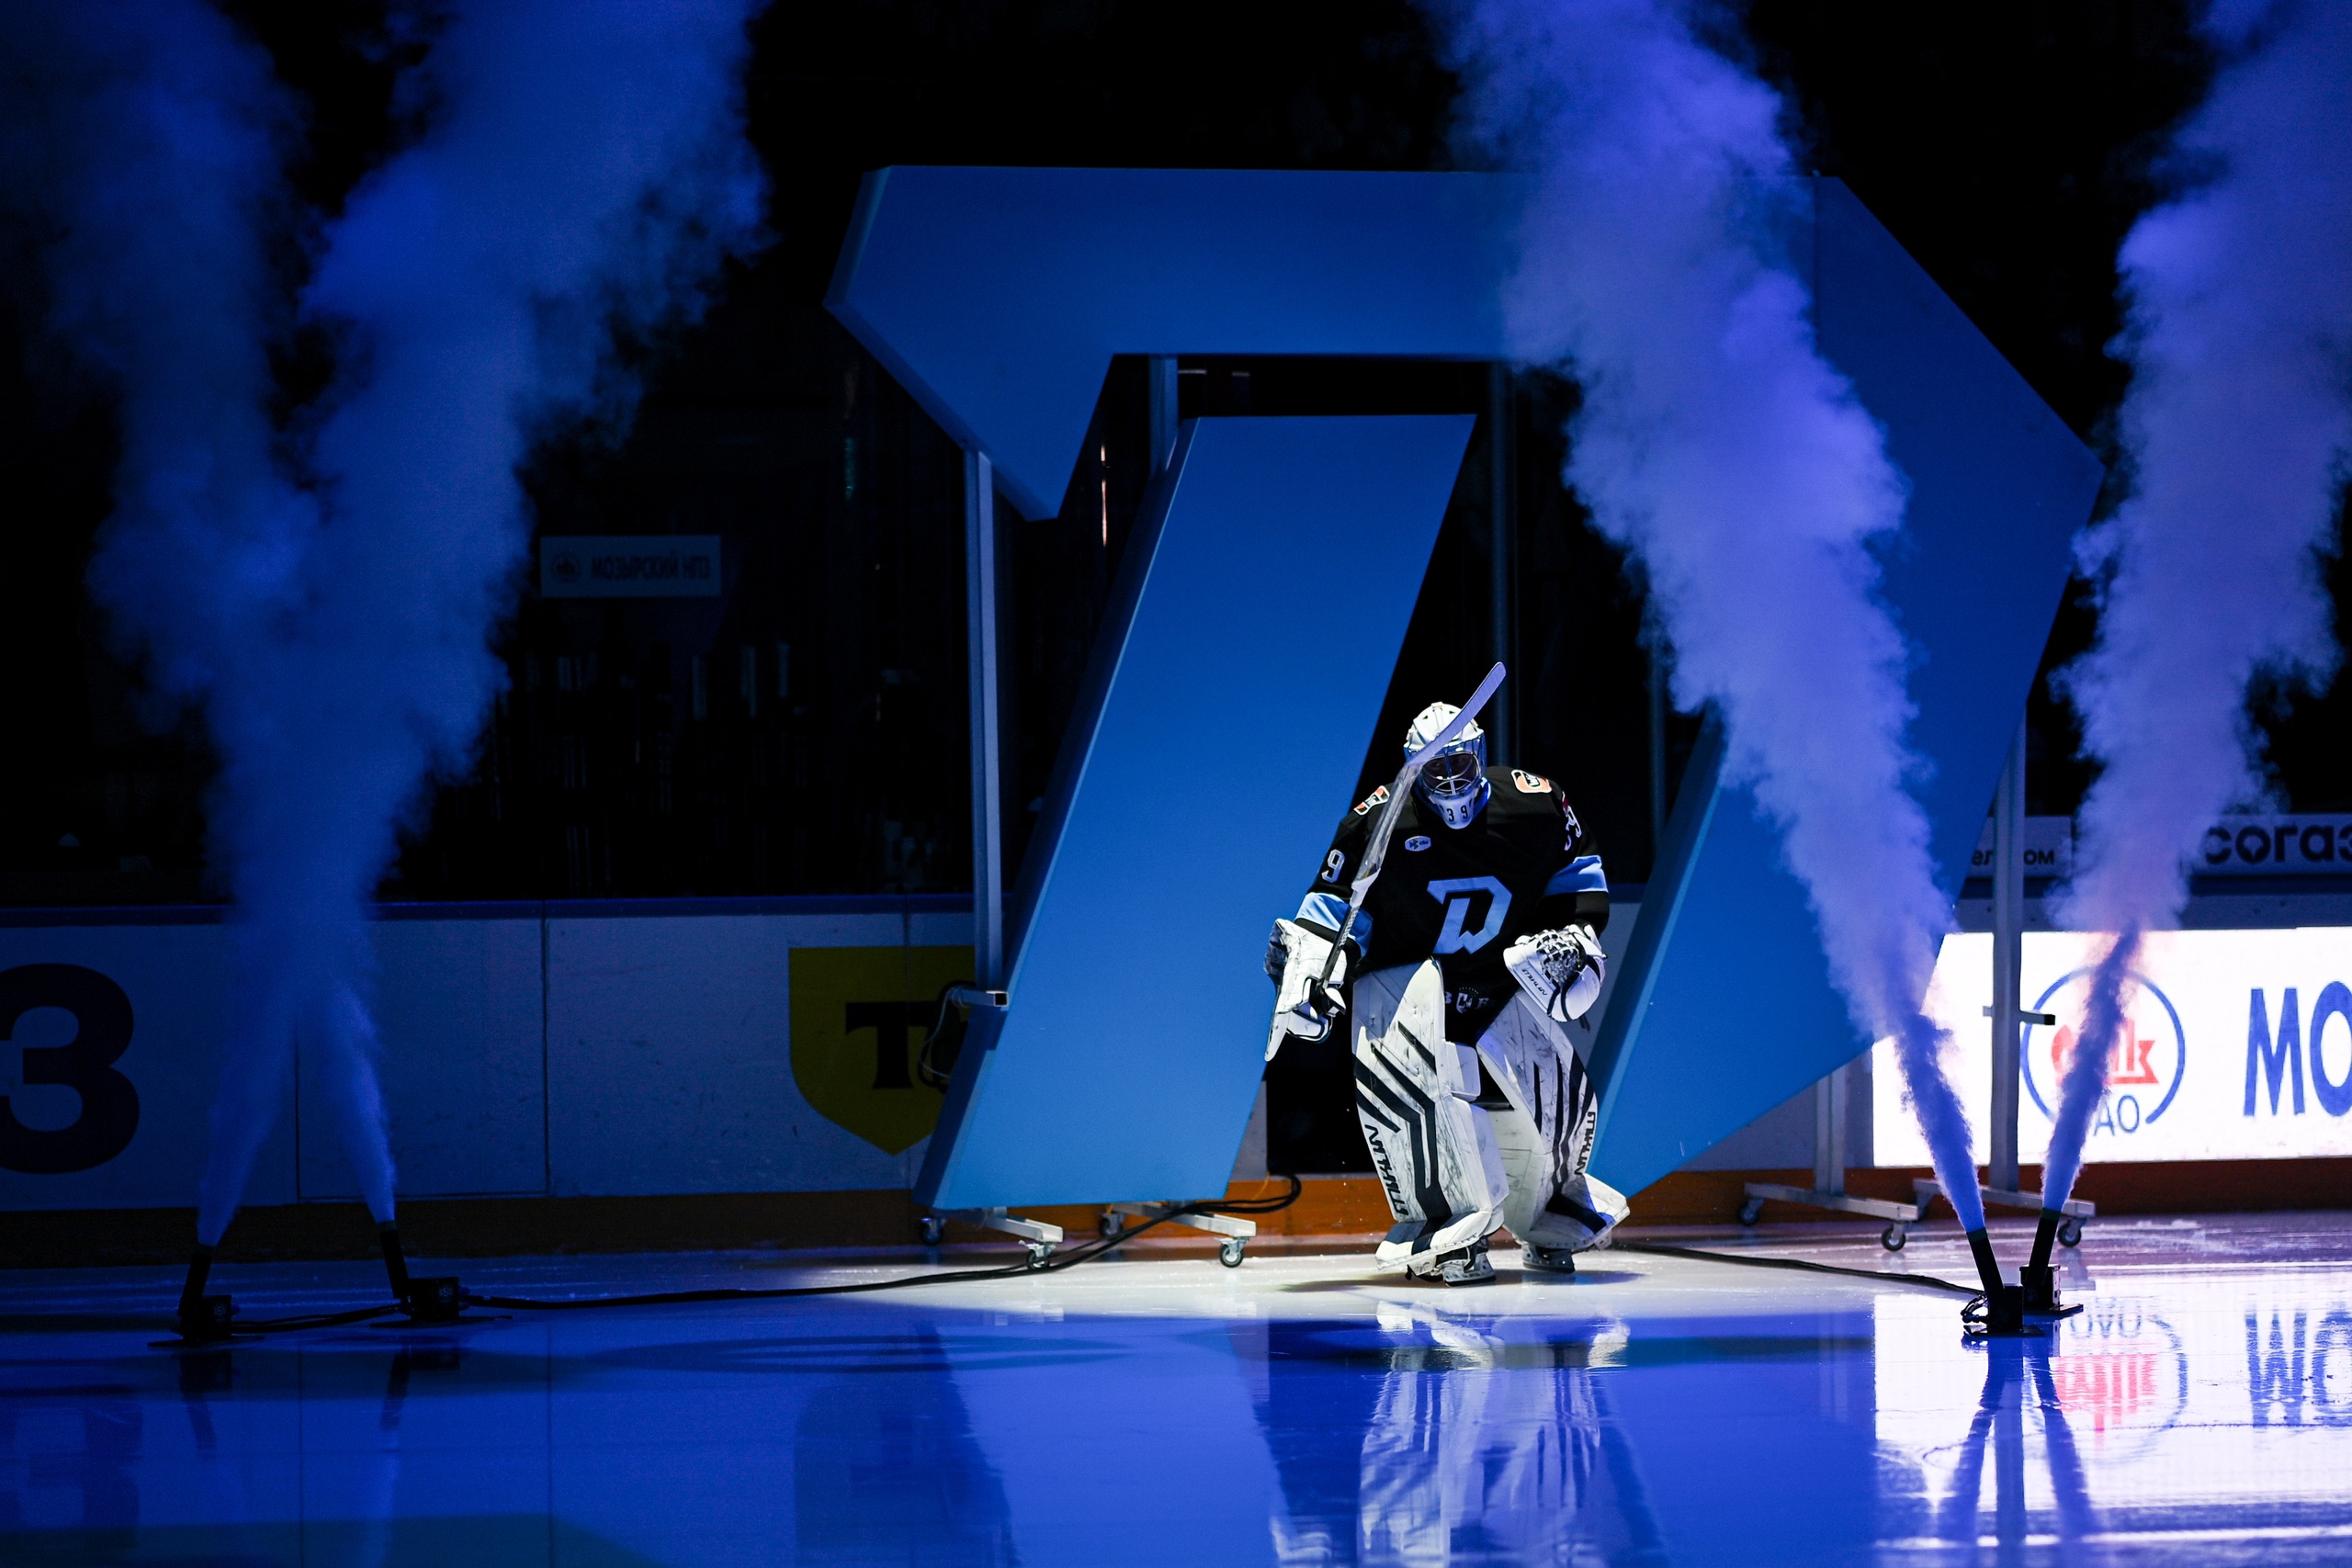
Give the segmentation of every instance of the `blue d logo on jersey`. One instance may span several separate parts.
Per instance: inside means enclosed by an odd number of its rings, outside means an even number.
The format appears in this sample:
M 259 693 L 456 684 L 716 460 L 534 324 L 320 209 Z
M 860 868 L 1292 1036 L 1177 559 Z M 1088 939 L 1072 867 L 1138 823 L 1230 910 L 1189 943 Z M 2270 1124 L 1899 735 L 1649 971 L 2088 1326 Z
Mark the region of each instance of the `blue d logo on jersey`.
M 1512 897 L 1501 881 L 1490 875 L 1467 878 L 1433 879 L 1427 884 L 1429 893 L 1444 906 L 1444 922 L 1433 950 L 1435 954 L 1477 951 L 1501 933 Z M 1473 932 L 1464 929 L 1481 893 L 1489 897 L 1483 921 Z

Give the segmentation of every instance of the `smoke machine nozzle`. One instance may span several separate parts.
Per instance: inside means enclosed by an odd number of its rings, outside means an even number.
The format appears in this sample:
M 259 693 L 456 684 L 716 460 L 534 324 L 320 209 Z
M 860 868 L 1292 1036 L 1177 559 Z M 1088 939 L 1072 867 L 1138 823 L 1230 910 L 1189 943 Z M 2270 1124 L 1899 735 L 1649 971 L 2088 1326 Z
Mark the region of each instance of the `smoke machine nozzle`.
M 1981 1282 L 1988 1297 L 2003 1286 L 2002 1277 L 1986 1229 L 1977 1228 L 1965 1232 L 1979 1274 Z
M 198 1343 L 219 1342 L 232 1337 L 235 1308 L 232 1298 L 227 1294 L 207 1295 L 204 1290 L 216 1249 L 200 1244 L 193 1251 L 176 1314 L 176 1326 L 183 1340 Z
M 378 1231 L 390 1282 L 395 1299 L 405 1302 L 410 1292 L 411 1277 L 408 1271 L 397 1224 L 391 1221 L 379 1224 Z
M 2060 1211 L 2044 1207 L 2040 1213 L 2029 1267 L 2034 1269 L 2047 1269 L 2051 1263 L 2053 1245 L 2063 1224 L 2064 1216 Z

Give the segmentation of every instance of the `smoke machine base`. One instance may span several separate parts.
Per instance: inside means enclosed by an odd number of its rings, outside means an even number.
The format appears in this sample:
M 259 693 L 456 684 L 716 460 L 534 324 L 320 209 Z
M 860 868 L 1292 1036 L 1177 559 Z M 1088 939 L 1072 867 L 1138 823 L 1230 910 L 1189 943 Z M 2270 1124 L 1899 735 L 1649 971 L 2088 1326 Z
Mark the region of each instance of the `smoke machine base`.
M 2036 1337 L 2044 1331 L 2027 1323 L 2027 1288 L 2003 1282 L 1987 1232 L 1980 1227 L 1965 1232 L 1979 1273 L 1984 1293 L 1961 1309 L 1964 1330 L 1969 1338 Z
M 2027 1313 L 2056 1320 L 2082 1312 L 2082 1304 L 2063 1304 L 2057 1288 L 2056 1272 L 2051 1262 L 2052 1242 L 2073 1246 L 2066 1234 L 2070 1224 L 2078 1237 L 2080 1225 L 2063 1211 L 2045 1208 L 2041 1212 L 2030 1262 L 2019 1270 Z

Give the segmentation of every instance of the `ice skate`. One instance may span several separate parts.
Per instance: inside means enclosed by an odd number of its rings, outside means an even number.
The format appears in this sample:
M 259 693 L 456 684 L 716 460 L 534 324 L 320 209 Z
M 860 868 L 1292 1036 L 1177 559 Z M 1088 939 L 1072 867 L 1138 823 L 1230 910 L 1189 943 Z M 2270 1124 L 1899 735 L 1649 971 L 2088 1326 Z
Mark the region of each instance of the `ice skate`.
M 1521 1247 L 1521 1263 L 1523 1270 L 1573 1277 L 1577 1272 L 1574 1252 L 1567 1247 L 1522 1242 Z
M 1490 1258 L 1487 1243 L 1482 1238 L 1466 1247 L 1425 1256 L 1426 1260 L 1408 1265 L 1408 1271 L 1417 1277 L 1435 1279 L 1449 1286 L 1473 1285 L 1492 1282 L 1496 1276 Z

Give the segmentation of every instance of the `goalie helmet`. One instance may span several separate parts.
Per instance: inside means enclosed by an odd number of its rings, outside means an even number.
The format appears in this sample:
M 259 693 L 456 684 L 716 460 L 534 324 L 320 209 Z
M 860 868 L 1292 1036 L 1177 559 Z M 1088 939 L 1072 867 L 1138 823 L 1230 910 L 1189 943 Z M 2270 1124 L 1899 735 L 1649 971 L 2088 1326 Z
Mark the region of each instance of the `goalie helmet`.
M 1473 721 L 1452 741 L 1430 758 L 1416 779 L 1415 787 L 1426 804 L 1437 811 L 1449 829 L 1468 827 L 1486 804 L 1492 789 L 1485 776 L 1486 745 L 1484 731 Z M 1424 708 L 1412 721 L 1404 742 L 1408 758 L 1433 739 L 1461 711 L 1456 705 L 1440 702 Z

